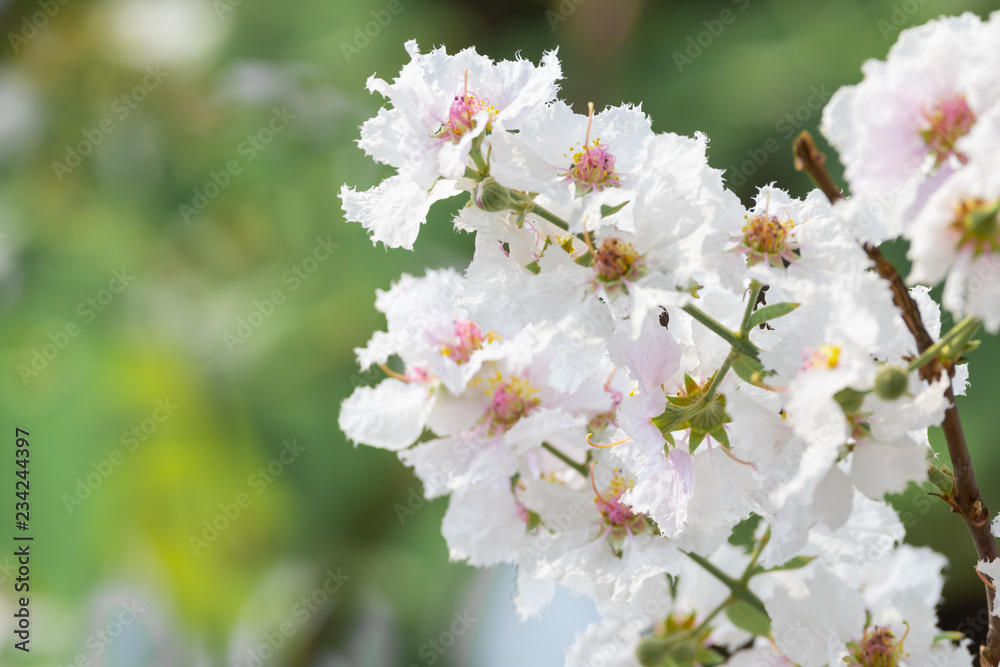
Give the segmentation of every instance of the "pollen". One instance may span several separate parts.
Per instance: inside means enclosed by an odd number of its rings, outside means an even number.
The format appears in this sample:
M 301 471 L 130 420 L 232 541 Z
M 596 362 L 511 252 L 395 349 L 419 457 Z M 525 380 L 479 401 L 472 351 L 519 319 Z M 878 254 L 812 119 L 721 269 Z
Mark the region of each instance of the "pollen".
M 894 635 L 890 629 L 882 626 L 872 626 L 867 629 L 863 638 L 860 642 L 852 641 L 847 644 L 849 655 L 844 657 L 844 662 L 850 665 L 857 665 L 863 667 L 894 667 L 900 663 L 905 655 L 903 651 L 903 638 L 897 641 Z
M 759 214 L 746 216 L 746 223 L 743 227 L 742 234 L 734 239 L 739 243 L 736 251 L 746 255 L 749 266 L 764 262 L 779 269 L 796 260 L 798 247 L 793 238 L 794 224 L 792 220 L 780 218 L 774 215 Z
M 619 553 L 625 538 L 651 531 L 649 525 L 646 521 L 645 514 L 635 514 L 629 506 L 621 501 L 621 496 L 634 486 L 634 481 L 625 477 L 619 468 L 613 469 L 611 479 L 608 487 L 601 491 L 597 489 L 592 465 L 590 474 L 592 486 L 595 494 L 594 502 L 601 516 L 601 522 L 604 527 L 604 532 L 615 551 Z
M 594 251 L 594 267 L 597 273 L 597 279 L 606 283 L 612 283 L 622 280 L 634 280 L 640 276 L 641 259 L 632 244 L 615 237 L 606 238 L 600 247 Z
M 463 93 L 455 96 L 449 108 L 448 116 L 434 136 L 440 138 L 458 143 L 465 134 L 476 127 L 475 117 L 481 110 L 486 110 L 488 115 L 487 125 L 484 132 L 490 131 L 492 121 L 498 114 L 497 109 L 491 105 L 488 99 L 482 99 L 472 93 L 468 92 L 468 71 L 465 75 L 465 84 Z
M 815 348 L 806 348 L 803 353 L 803 363 L 802 370 L 834 369 L 838 367 L 839 361 L 840 347 L 836 346 L 823 344 Z
M 607 187 L 620 187 L 620 178 L 615 169 L 615 157 L 606 145 L 602 144 L 600 138 L 595 138 L 591 143 L 590 134 L 593 117 L 593 103 L 588 103 L 589 113 L 588 124 L 584 142 L 580 147 L 574 146 L 569 149 L 572 163 L 569 169 L 563 174 L 565 181 L 575 183 L 577 187 L 577 193 L 582 195 L 594 191 L 601 191 Z
M 494 376 L 484 382 L 481 377 L 473 381 L 473 385 L 486 384 L 482 391 L 490 398 L 490 402 L 482 419 L 487 425 L 490 436 L 505 432 L 515 425 L 518 421 L 539 406 L 538 389 L 525 378 L 516 376 L 504 376 L 498 370 Z
M 939 166 L 954 154 L 965 165 L 967 158 L 955 150 L 955 143 L 969 132 L 977 119 L 976 114 L 969 106 L 964 96 L 959 94 L 939 101 L 932 109 L 923 111 L 925 123 L 918 133 L 927 145 L 935 159 L 935 167 Z
M 481 349 L 484 343 L 494 342 L 498 337 L 493 330 L 484 335 L 477 324 L 468 320 L 459 320 L 454 323 L 453 339 L 439 347 L 441 354 L 460 364 L 467 363 L 474 352 Z

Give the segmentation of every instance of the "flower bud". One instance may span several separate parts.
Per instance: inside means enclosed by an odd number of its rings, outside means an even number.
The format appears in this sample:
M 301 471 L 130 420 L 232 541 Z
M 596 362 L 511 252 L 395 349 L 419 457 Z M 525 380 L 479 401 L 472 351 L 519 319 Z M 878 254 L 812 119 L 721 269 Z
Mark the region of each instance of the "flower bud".
M 885 400 L 894 400 L 902 396 L 906 393 L 908 386 L 908 374 L 905 369 L 895 366 L 886 365 L 882 367 L 876 375 L 874 389 L 876 395 Z
M 489 177 L 477 183 L 474 194 L 474 200 L 477 206 L 482 209 L 491 212 L 499 212 L 509 210 L 514 206 L 514 199 L 511 195 L 510 190 L 499 184 L 492 177 Z

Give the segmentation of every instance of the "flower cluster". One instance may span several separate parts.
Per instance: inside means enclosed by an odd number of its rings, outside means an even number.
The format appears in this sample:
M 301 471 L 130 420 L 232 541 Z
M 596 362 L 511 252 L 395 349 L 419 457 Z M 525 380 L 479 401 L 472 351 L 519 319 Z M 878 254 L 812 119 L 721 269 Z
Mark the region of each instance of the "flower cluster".
M 824 128 L 843 154 L 853 197 L 833 206 L 818 189 L 801 200 L 772 185 L 761 188 L 751 206 L 745 206 L 706 159 L 707 137 L 654 132 L 641 108 L 627 105 L 579 115 L 556 97 L 560 66 L 551 52 L 536 66 L 526 61 L 494 62 L 469 49 L 453 55 L 405 45 L 412 59 L 392 83 L 372 77 L 367 85 L 391 103 L 361 128 L 361 148 L 398 172 L 367 192 L 342 189 L 344 212 L 387 246 L 411 248 L 432 202 L 467 192 L 453 226 L 475 234 L 476 254 L 465 271 L 439 270 L 402 278 L 375 300 L 389 326 L 356 352 L 361 367 L 380 365 L 388 377 L 375 387 L 360 387 L 343 403 L 339 425 L 352 441 L 391 450 L 422 479 L 426 497 L 450 497 L 442 529 L 452 557 L 483 567 L 503 562 L 517 564 L 516 610 L 525 617 L 538 613 L 558 585 L 594 599 L 602 616 L 569 651 L 566 665 L 854 664 L 867 666 L 968 664 L 967 642 L 937 630 L 935 611 L 942 585 L 940 555 L 903 544 L 904 526 L 883 497 L 929 478 L 945 496 L 950 471 L 933 457 L 926 430 L 942 421 L 953 391 L 964 392 L 966 370 L 959 361 L 981 319 L 993 330 L 1000 326 L 1000 281 L 973 282 L 1000 251 L 1000 181 L 993 156 L 1000 139 L 998 15 L 986 23 L 967 15 L 904 32 L 885 63 L 867 63 L 863 83 L 839 91 L 824 114 Z M 917 345 L 886 281 L 875 272 L 862 244 L 902 234 L 911 240 L 915 280 L 948 280 L 944 305 L 975 318 L 945 334 L 930 356 Z M 924 285 L 909 290 L 932 339 L 941 338 L 939 309 Z M 930 360 L 948 358 L 948 373 L 920 373 Z

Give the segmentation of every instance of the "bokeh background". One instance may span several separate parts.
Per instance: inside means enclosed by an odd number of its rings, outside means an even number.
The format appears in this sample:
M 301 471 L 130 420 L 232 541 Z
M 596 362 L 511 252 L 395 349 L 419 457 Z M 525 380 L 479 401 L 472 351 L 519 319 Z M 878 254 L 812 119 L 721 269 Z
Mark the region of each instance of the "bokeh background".
M 998 3 L 969 0 L 889 0 L 656 2 L 640 0 L 283 0 L 0 0 L 0 419 L 6 438 L 0 465 L 5 543 L 13 536 L 15 427 L 30 431 L 32 653 L 13 650 L 10 628 L 16 571 L 12 546 L 0 548 L 0 665 L 211 666 L 553 665 L 593 612 L 588 603 L 561 597 L 541 620 L 520 626 L 509 609 L 511 571 L 484 572 L 451 562 L 438 528 L 447 503 L 423 501 L 420 484 L 390 453 L 349 445 L 337 429 L 338 404 L 357 386 L 379 382 L 379 375 L 358 373 L 352 352 L 385 324 L 374 308 L 374 290 L 426 267 L 465 266 L 473 239 L 450 231 L 448 201 L 435 209 L 413 252 L 374 248 L 359 225 L 345 225 L 337 195 L 342 182 L 366 189 L 388 174 L 356 148 L 359 127 L 382 103 L 363 89 L 369 74 L 392 78 L 406 60 L 404 40 L 456 50 L 471 46 L 496 59 L 537 58 L 557 46 L 564 70 L 563 96 L 578 109 L 640 102 L 658 130 L 710 135 L 710 159 L 745 201 L 772 180 L 801 196 L 810 184 L 792 168 L 791 139 L 800 128 L 816 132 L 822 103 L 840 85 L 857 82 L 865 58 L 883 58 L 900 31 L 943 13 L 993 11 Z M 930 544 L 950 557 L 943 627 L 981 633 L 983 588 L 973 572 L 974 552 L 962 522 L 941 502 L 914 488 L 896 500 L 915 544 Z M 959 401 L 987 505 L 1000 510 L 996 399 L 1000 392 L 1000 355 L 992 339 L 974 356 L 971 395 Z M 888 253 L 902 265 L 905 248 L 893 245 Z

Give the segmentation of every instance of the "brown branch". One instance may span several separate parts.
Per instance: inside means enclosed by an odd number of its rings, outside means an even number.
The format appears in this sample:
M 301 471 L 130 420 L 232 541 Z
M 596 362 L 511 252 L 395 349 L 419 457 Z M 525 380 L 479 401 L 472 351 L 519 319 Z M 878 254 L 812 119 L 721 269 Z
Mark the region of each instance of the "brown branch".
M 952 388 L 950 382 L 945 395 L 951 406 L 946 410 L 942 426 L 954 472 L 955 486 L 952 508 L 963 518 L 971 535 L 980 560 L 992 561 L 1000 557 L 995 539 L 990 530 L 989 513 L 982 501 Z M 893 299 L 916 343 L 919 355 L 935 343 L 924 326 L 917 306 L 896 269 L 877 247 L 865 243 L 864 250 L 872 260 L 879 275 L 888 282 L 893 293 Z M 832 203 L 843 197 L 824 166 L 825 157 L 817 148 L 810 134 L 802 131 L 794 143 L 795 165 L 798 170 L 807 172 Z M 1000 618 L 991 614 L 986 643 L 980 647 L 980 667 L 996 667 L 1000 661 Z M 921 369 L 921 376 L 928 381 L 938 378 L 944 372 L 953 373 L 953 365 L 935 360 Z M 989 611 L 994 609 L 996 591 L 987 585 L 986 592 Z

